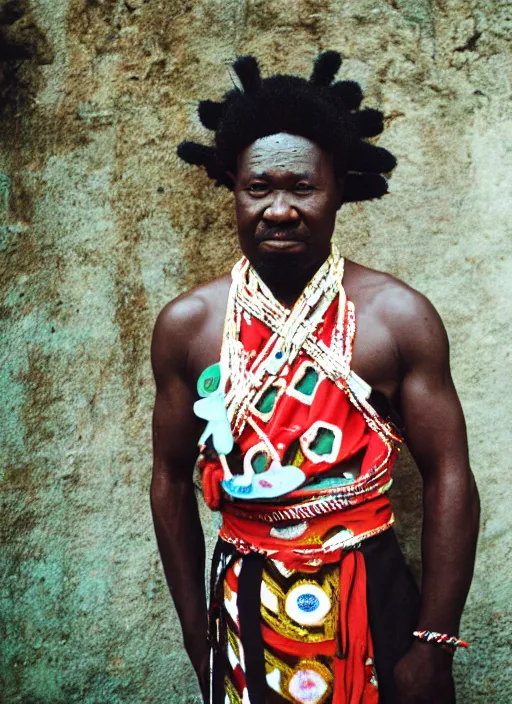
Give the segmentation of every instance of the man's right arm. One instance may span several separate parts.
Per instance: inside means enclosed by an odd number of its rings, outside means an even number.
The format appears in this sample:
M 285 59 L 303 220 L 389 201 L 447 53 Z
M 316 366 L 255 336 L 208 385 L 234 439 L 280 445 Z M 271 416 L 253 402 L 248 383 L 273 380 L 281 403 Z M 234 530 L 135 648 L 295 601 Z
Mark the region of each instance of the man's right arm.
M 151 504 L 156 536 L 166 578 L 182 626 L 184 645 L 198 677 L 203 696 L 207 702 L 208 670 L 207 616 L 205 588 L 205 548 L 193 481 L 193 473 L 197 452 L 197 442 L 200 432 L 200 425 L 192 410 L 195 395 L 187 378 L 187 360 L 190 343 L 203 312 L 192 302 L 180 300 L 165 307 L 157 319 L 152 340 L 151 357 L 156 386 L 156 396 L 153 420 L 153 471 L 151 487 Z

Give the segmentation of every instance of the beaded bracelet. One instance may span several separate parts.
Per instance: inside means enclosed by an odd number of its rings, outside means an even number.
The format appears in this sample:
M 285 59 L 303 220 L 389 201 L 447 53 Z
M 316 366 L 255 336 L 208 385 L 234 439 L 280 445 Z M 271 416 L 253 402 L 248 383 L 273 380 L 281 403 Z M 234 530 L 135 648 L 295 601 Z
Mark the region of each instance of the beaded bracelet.
M 450 635 L 436 632 L 426 631 L 414 631 L 413 636 L 419 640 L 442 646 L 449 646 L 454 648 L 459 647 L 468 648 L 469 644 L 465 641 L 454 636 L 448 636 Z

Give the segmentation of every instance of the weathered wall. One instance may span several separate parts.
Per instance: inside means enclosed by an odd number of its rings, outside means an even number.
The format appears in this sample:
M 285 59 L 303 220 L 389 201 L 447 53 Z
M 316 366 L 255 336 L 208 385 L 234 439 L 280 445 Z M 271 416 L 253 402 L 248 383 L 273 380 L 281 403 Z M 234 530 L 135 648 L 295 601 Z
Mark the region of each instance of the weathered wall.
M 194 678 L 181 649 L 179 631 L 160 568 L 149 513 L 151 378 L 148 353 L 152 322 L 164 303 L 186 288 L 226 271 L 237 255 L 230 195 L 214 191 L 204 175 L 177 161 L 174 146 L 185 137 L 205 137 L 194 112 L 197 98 L 218 97 L 231 84 L 227 66 L 236 54 L 255 52 L 265 71 L 288 70 L 307 74 L 319 49 L 336 48 L 347 57 L 341 74 L 362 81 L 370 104 L 386 111 L 388 128 L 381 140 L 400 160 L 384 202 L 343 208 L 337 232 L 342 251 L 362 263 L 393 272 L 428 295 L 443 314 L 452 343 L 453 372 L 468 420 L 472 462 L 482 495 L 483 517 L 476 576 L 461 629 L 473 647 L 457 657 L 456 671 L 460 703 L 512 702 L 510 662 L 510 548 L 509 422 L 512 406 L 510 335 L 512 280 L 512 150 L 510 12 L 507 0 L 201 0 L 170 3 L 158 0 L 25 0 L 9 4 L 2 32 L 12 46 L 33 46 L 32 57 L 18 63 L 0 63 L 0 173 L 0 215 L 2 262 L 2 432 L 2 660 L 0 678 L 6 703 L 197 702 Z M 407 462 L 398 472 L 396 495 L 402 537 L 413 565 L 417 565 L 418 484 Z

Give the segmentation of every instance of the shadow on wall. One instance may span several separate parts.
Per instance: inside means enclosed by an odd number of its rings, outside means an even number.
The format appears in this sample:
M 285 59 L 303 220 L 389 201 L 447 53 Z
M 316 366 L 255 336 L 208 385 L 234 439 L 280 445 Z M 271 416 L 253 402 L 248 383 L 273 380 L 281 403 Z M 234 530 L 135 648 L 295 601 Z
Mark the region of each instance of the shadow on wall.
M 53 63 L 53 53 L 44 34 L 38 27 L 32 14 L 27 0 L 9 0 L 0 4 L 0 111 L 11 101 L 18 102 L 34 93 L 38 83 L 34 87 L 34 67 L 41 65 Z

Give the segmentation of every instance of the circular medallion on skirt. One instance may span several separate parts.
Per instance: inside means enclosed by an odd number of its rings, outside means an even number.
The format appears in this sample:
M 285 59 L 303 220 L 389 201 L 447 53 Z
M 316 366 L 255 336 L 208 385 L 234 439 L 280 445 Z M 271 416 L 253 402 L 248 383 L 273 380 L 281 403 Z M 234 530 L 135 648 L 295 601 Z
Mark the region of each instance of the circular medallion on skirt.
M 289 694 L 293 697 L 294 701 L 300 702 L 302 704 L 319 704 L 323 699 L 327 692 L 329 687 L 326 681 L 319 672 L 314 669 L 308 668 L 304 668 L 295 672 L 290 679 L 288 685 Z
M 331 609 L 331 601 L 329 597 L 318 584 L 313 582 L 309 583 L 302 583 L 292 588 L 287 595 L 285 603 L 285 609 L 288 616 L 296 622 L 302 625 L 309 626 L 321 625 L 327 615 Z

